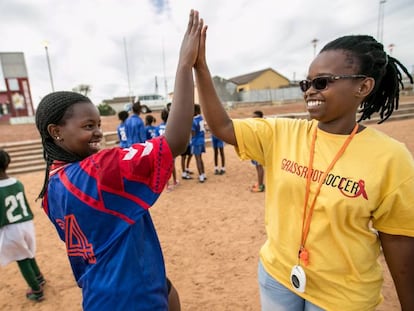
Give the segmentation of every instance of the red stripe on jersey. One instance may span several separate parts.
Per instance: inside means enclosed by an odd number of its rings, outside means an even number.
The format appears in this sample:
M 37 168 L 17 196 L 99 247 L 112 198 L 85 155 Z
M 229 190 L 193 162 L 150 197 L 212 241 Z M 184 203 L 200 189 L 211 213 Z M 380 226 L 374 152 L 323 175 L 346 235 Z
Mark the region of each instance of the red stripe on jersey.
M 97 181 L 98 192 L 99 194 L 103 191 L 123 197 L 134 202 L 145 210 L 149 209 L 151 205 L 135 195 L 125 192 L 123 181 L 123 177 L 121 174 L 121 169 L 118 165 L 119 152 L 110 152 L 102 151 L 94 156 L 80 162 L 79 165 L 86 173 Z M 96 169 L 96 164 L 93 163 L 96 158 L 98 163 L 109 163 L 113 165 L 104 166 L 105 168 L 100 167 Z M 146 184 L 143 180 L 142 183 Z
M 130 224 L 134 224 L 135 221 L 121 213 L 106 208 L 103 203 L 103 199 L 97 200 L 88 195 L 83 192 L 73 184 L 71 183 L 64 170 L 62 170 L 58 173 L 60 179 L 62 183 L 67 189 L 70 192 L 80 200 L 92 208 L 110 214 L 123 220 Z

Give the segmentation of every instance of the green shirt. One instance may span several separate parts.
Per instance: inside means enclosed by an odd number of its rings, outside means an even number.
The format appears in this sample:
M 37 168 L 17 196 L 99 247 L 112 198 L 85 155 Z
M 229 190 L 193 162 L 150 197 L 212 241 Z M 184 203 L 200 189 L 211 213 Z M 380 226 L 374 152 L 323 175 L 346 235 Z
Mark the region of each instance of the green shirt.
M 14 178 L 7 178 L 9 179 L 0 180 L 0 228 L 10 224 L 23 222 L 28 221 L 33 219 L 33 214 L 27 201 L 24 191 L 24 187 L 22 183 Z

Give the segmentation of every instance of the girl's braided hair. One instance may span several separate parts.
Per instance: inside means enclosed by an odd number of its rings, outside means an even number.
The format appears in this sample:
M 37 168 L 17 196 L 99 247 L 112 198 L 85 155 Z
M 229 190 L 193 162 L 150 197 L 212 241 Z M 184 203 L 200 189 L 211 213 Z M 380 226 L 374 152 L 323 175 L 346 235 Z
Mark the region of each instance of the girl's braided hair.
M 401 70 L 407 75 L 412 85 L 413 78 L 404 65 L 403 65 L 396 59 L 386 54 L 383 45 L 370 36 L 364 35 L 352 35 L 341 37 L 325 45 L 321 51 L 338 50 L 345 50 L 352 53 L 359 63 L 359 71 L 355 74 L 362 74 L 375 79 L 375 86 L 373 90 L 365 99 L 361 105 L 361 116 L 358 122 L 366 119 L 370 119 L 371 115 L 375 112 L 379 113 L 381 120 L 377 123 L 382 123 L 392 115 L 393 111 L 398 109 L 400 87 L 404 88 L 402 77 Z
M 64 124 L 67 119 L 71 117 L 73 111 L 72 106 L 77 103 L 84 102 L 92 103 L 89 98 L 78 93 L 65 91 L 59 91 L 48 94 L 44 97 L 39 104 L 36 111 L 36 125 L 41 137 L 43 148 L 43 155 L 46 162 L 46 167 L 44 183 L 38 198 L 43 198 L 46 191 L 49 178 L 50 167 L 54 160 L 58 160 L 71 163 L 83 160 L 80 157 L 67 151 L 55 144 L 53 138 L 48 131 L 48 125 L 53 124 L 60 125 Z

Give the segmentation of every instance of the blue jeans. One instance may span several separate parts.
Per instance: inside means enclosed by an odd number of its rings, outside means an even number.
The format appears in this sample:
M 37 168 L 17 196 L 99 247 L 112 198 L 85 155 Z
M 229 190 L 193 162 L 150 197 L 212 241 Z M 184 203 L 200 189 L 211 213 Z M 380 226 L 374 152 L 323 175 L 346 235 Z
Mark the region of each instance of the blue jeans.
M 267 273 L 259 259 L 258 272 L 258 276 L 260 293 L 261 309 L 263 311 L 322 311 L 324 310 L 302 298 L 286 287 L 278 282 L 271 276 Z

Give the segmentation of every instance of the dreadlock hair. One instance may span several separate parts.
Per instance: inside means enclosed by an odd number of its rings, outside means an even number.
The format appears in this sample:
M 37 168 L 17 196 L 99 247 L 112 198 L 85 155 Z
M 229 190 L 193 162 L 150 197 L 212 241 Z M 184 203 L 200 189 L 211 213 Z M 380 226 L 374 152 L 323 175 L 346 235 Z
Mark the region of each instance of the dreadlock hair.
M 90 99 L 87 97 L 78 93 L 65 91 L 59 91 L 48 94 L 44 97 L 39 104 L 36 111 L 36 125 L 41 137 L 43 149 L 43 156 L 46 162 L 46 168 L 44 182 L 42 189 L 38 197 L 38 199 L 43 197 L 46 191 L 49 178 L 50 167 L 54 160 L 58 160 L 70 163 L 82 160 L 78 155 L 69 152 L 60 147 L 55 143 L 48 130 L 48 125 L 53 124 L 60 125 L 64 124 L 66 120 L 70 118 L 73 112 L 72 107 L 75 103 L 85 102 L 92 103 Z
M 8 166 L 10 163 L 10 157 L 8 153 L 5 150 L 1 149 L 0 149 L 0 171 L 5 172 L 8 167 Z
M 396 59 L 388 55 L 384 50 L 383 45 L 370 36 L 364 35 L 351 35 L 341 37 L 329 43 L 322 48 L 321 52 L 332 50 L 343 50 L 351 52 L 359 64 L 359 70 L 356 74 L 364 75 L 371 77 L 375 80 L 375 86 L 371 93 L 365 98 L 360 107 L 361 116 L 358 122 L 366 119 L 370 119 L 371 115 L 375 112 L 379 113 L 381 119 L 378 123 L 382 123 L 392 115 L 393 111 L 398 109 L 400 87 L 404 88 L 402 77 L 401 70 L 407 75 L 412 85 L 413 83 L 413 78 L 404 65 L 403 65 Z

